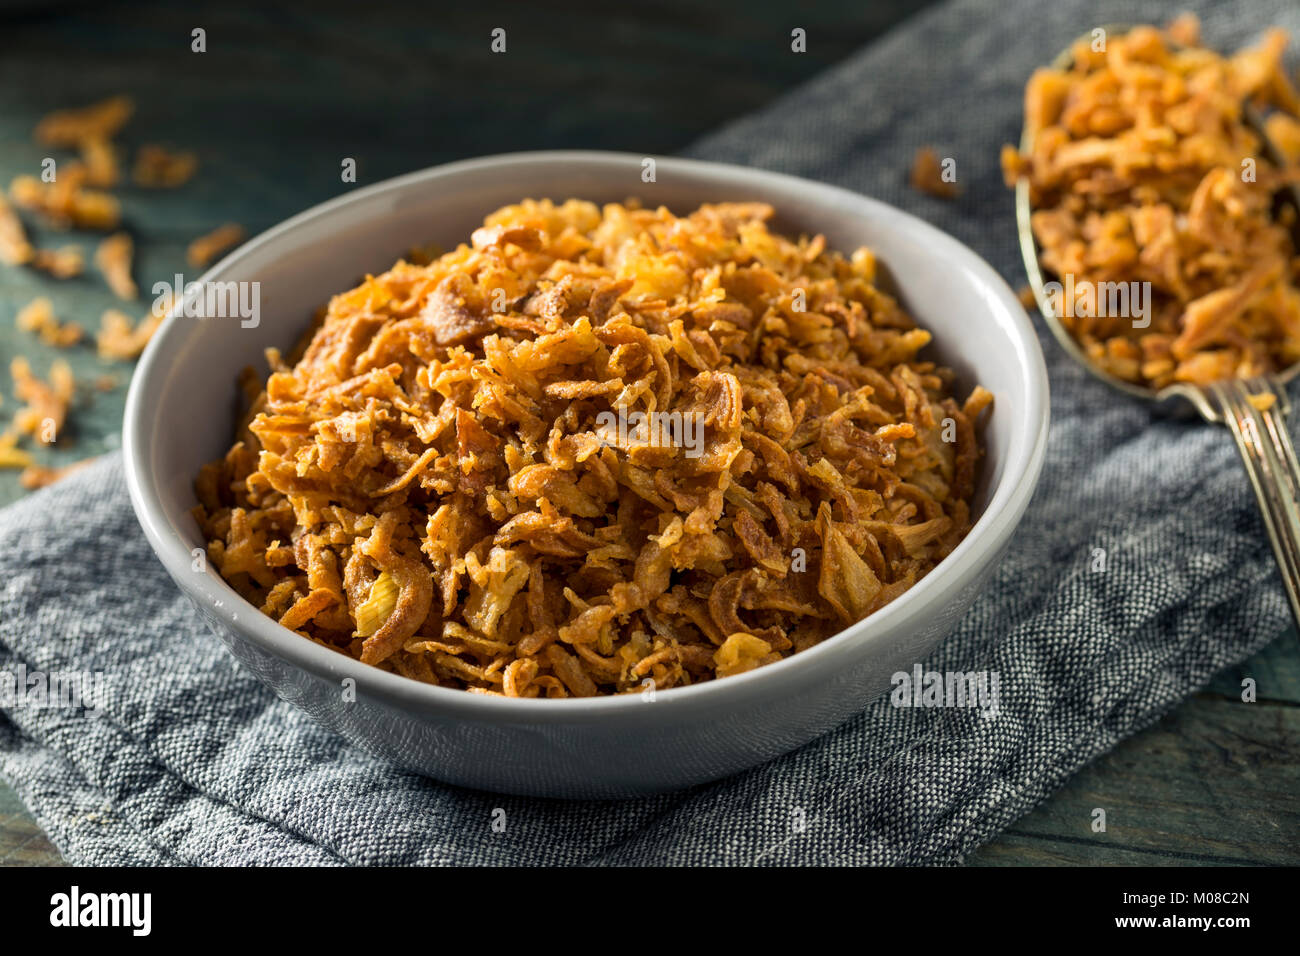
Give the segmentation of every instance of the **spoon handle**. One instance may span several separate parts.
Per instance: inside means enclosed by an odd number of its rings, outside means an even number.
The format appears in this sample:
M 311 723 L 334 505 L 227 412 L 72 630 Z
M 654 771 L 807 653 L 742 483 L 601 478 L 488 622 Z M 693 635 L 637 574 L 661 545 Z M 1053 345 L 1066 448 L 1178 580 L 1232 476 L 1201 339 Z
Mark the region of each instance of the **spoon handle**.
M 1227 425 L 1234 437 L 1258 501 L 1277 561 L 1294 619 L 1300 627 L 1300 467 L 1287 426 L 1286 414 L 1291 408 L 1284 387 L 1272 379 L 1259 378 L 1250 380 L 1230 380 L 1205 387 L 1205 396 L 1217 419 Z

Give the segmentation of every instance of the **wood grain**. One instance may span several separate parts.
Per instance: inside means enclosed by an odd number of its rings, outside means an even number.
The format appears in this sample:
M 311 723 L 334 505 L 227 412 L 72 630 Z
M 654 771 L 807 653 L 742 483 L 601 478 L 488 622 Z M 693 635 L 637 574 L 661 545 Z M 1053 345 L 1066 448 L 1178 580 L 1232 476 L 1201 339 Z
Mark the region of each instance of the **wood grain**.
M 1047 801 L 967 860 L 973 865 L 1068 864 L 1149 865 L 1294 865 L 1300 861 L 1300 811 L 1293 797 L 1300 787 L 1300 656 L 1295 633 L 1288 633 L 1245 664 L 1227 671 L 1152 728 L 1125 741 L 1075 777 Z M 1241 701 L 1241 678 L 1249 676 L 1258 682 L 1258 698 L 1253 704 Z M 1094 809 L 1106 810 L 1106 833 L 1092 831 Z
M 26 811 L 16 795 L 7 785 L 0 784 L 0 866 L 40 866 L 59 865 L 63 862 L 57 851 Z

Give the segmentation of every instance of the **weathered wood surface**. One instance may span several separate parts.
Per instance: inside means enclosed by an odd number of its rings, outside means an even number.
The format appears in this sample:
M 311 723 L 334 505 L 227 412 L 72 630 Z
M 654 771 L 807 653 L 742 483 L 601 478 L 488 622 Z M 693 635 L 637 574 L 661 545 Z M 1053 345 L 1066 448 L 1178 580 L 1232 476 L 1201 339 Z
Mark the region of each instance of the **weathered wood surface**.
M 569 4 L 563 12 L 534 4 L 498 13 L 474 7 L 452 19 L 428 6 L 331 1 L 292 11 L 238 2 L 204 7 L 148 2 L 119 5 L 29 5 L 24 12 L 0 11 L 0 187 L 19 173 L 36 171 L 44 156 L 71 157 L 34 144 L 30 130 L 46 111 L 126 91 L 139 108 L 120 140 L 130 150 L 149 141 L 198 151 L 201 166 L 195 181 L 177 191 L 118 190 L 137 246 L 136 279 L 147 297 L 127 311 L 142 316 L 151 284 L 185 271 L 184 247 L 192 238 L 225 221 L 241 222 L 253 234 L 346 188 L 338 174 L 343 157 L 357 158 L 360 185 L 451 159 L 524 149 L 586 147 L 668 154 L 729 119 L 752 110 L 841 58 L 919 6 L 915 2 L 862 3 L 840 0 L 793 13 L 770 3 Z M 1300 863 L 1294 795 L 1300 791 L 1300 651 L 1293 633 L 1240 669 L 1259 681 L 1259 703 L 1241 704 L 1237 673 L 1226 674 L 1154 728 L 1126 742 L 972 858 L 970 863 Z M 13 328 L 14 313 L 35 295 L 49 295 L 59 316 L 95 332 L 102 311 L 117 304 L 91 266 L 82 278 L 57 283 L 29 270 L 0 268 L 0 416 L 14 409 L 8 363 L 22 353 L 42 375 L 57 354 L 67 356 L 83 383 L 107 373 L 119 382 L 110 393 L 82 389 L 67 432 L 40 459 L 63 464 L 116 446 L 129 364 L 100 362 L 91 345 L 58 353 Z M 60 859 L 8 788 L 0 784 L 0 865 L 53 864 Z M 33 229 L 39 244 L 78 243 L 90 260 L 97 236 Z M 21 495 L 15 473 L 0 471 L 0 504 Z M 488 34 L 497 25 L 507 28 L 507 54 L 491 55 Z M 792 28 L 807 29 L 808 53 L 789 53 Z M 208 53 L 190 52 L 190 31 L 206 29 Z M 1107 808 L 1108 831 L 1091 832 L 1092 809 Z
M 59 865 L 62 861 L 57 851 L 26 811 L 16 795 L 8 786 L 0 784 L 0 866 L 36 866 Z
M 1300 660 L 1295 633 L 1287 634 L 1242 666 L 1221 673 L 1206 690 L 1191 698 L 1152 728 L 1124 742 L 1076 776 L 1046 802 L 967 860 L 974 865 L 1043 864 L 1091 864 L 1132 865 L 1295 864 L 1300 861 L 1300 807 L 1294 798 L 1300 783 Z M 1255 678 L 1258 698 L 1253 704 L 1241 701 L 1241 679 Z M 1093 832 L 1093 810 L 1106 810 L 1106 833 Z

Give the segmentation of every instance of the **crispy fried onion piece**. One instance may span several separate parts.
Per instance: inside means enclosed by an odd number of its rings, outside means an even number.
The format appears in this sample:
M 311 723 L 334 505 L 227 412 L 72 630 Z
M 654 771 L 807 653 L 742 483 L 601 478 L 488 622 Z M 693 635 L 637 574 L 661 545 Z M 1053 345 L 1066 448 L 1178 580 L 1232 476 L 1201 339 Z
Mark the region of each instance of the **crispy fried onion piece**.
M 368 558 L 381 573 L 388 575 L 398 592 L 390 614 L 374 632 L 365 637 L 360 657 L 363 663 L 378 664 L 392 655 L 417 631 L 428 615 L 434 594 L 431 574 L 422 561 L 399 553 L 392 540 L 399 518 L 398 512 L 388 512 L 376 523 L 370 536 L 356 546 L 356 553 Z
M 854 549 L 832 520 L 830 506 L 823 501 L 818 511 L 817 522 L 821 537 L 822 553 L 817 589 L 844 622 L 852 622 L 865 617 L 873 607 L 873 603 L 882 590 L 882 584 L 871 568 Z

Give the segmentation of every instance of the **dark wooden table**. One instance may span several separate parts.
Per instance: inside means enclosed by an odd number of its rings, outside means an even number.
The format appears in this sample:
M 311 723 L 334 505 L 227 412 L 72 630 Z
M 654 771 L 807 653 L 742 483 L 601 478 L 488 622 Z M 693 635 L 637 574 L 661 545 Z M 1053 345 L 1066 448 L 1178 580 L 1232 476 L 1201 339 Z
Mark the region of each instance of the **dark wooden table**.
M 118 190 L 138 248 L 136 278 L 143 290 L 186 269 L 183 250 L 190 239 L 227 220 L 257 232 L 306 207 L 339 193 L 341 160 L 354 157 L 360 184 L 457 158 L 523 149 L 585 147 L 671 154 L 714 127 L 763 104 L 846 55 L 916 9 L 917 3 L 836 0 L 794 13 L 769 3 L 569 4 L 563 13 L 532 6 L 500 11 L 478 3 L 449 16 L 426 5 L 328 1 L 299 12 L 237 2 L 217 5 L 0 3 L 0 187 L 18 173 L 35 172 L 46 155 L 69 158 L 32 142 L 32 126 L 46 111 L 125 91 L 135 97 L 138 112 L 120 139 L 128 148 L 154 141 L 199 152 L 198 178 L 179 191 Z M 1057 794 L 971 858 L 975 865 L 1034 863 L 1299 863 L 1300 649 L 1290 634 L 1079 774 Z M 8 413 L 13 407 L 9 358 L 26 354 L 41 375 L 58 354 L 68 358 L 82 381 L 108 373 L 119 382 L 111 392 L 80 391 L 69 428 L 43 460 L 59 464 L 116 447 L 129 364 L 101 362 L 90 345 L 56 353 L 13 327 L 14 313 L 37 294 L 50 296 L 60 317 L 95 331 L 102 311 L 116 304 L 96 274 L 58 283 L 29 270 L 0 267 L 0 380 Z M 0 783 L 0 865 L 53 864 L 61 860 L 9 788 Z M 77 242 L 91 256 L 95 236 L 41 230 L 34 235 L 39 244 Z M 14 472 L 0 471 L 0 504 L 22 494 Z M 1258 681 L 1258 703 L 1240 702 L 1240 680 L 1247 675 Z M 790 53 L 790 31 L 807 30 L 807 54 Z M 1095 807 L 1107 809 L 1108 832 L 1095 835 L 1090 826 Z M 507 53 L 490 53 L 490 33 L 506 28 Z M 207 53 L 191 52 L 191 30 L 206 30 Z

